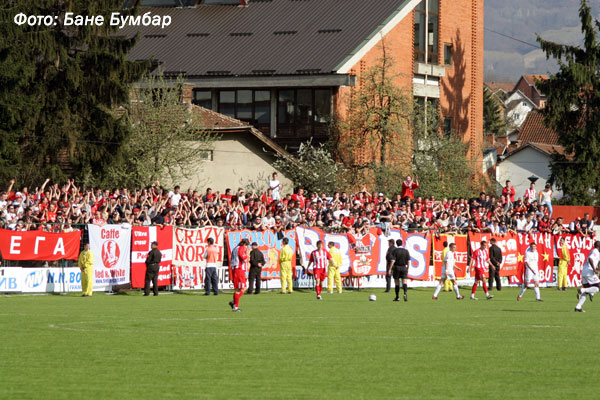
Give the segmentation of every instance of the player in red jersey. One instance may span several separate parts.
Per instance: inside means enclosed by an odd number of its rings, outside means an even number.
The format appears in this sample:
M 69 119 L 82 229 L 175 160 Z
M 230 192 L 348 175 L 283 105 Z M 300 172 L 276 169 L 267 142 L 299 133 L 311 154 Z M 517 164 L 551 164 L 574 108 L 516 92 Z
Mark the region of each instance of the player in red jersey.
M 316 245 L 317 245 L 317 249 L 311 253 L 307 270 L 313 268 L 313 273 L 315 281 L 317 297 L 318 300 L 321 300 L 322 284 L 326 278 L 327 274 L 327 268 L 329 264 L 329 261 L 332 257 L 330 253 L 327 250 L 323 249 L 323 243 L 319 240 Z
M 234 287 L 235 291 L 233 295 L 233 300 L 229 304 L 234 312 L 239 312 L 243 311 L 239 307 L 239 303 L 242 296 L 247 287 L 247 281 L 246 274 L 248 270 L 248 264 L 249 256 L 248 247 L 249 241 L 246 239 L 242 239 L 239 244 L 232 250 L 237 253 L 237 262 L 232 262 L 231 268 L 232 270 Z
M 483 287 L 485 293 L 488 300 L 494 297 L 489 294 L 486 282 L 485 273 L 486 268 L 489 268 L 490 264 L 489 252 L 487 246 L 487 242 L 483 239 L 480 244 L 480 248 L 474 251 L 471 263 L 471 268 L 475 267 L 475 281 L 472 289 L 471 300 L 478 300 L 475 296 L 476 291 L 478 286 L 478 281 L 480 281 Z

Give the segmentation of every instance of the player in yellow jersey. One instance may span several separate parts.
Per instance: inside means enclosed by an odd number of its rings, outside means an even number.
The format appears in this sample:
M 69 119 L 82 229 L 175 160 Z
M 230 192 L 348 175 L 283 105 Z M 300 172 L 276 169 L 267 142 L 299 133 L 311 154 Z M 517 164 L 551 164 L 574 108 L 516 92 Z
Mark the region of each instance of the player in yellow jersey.
M 452 291 L 454 286 L 452 280 L 448 279 L 445 279 L 443 291 L 448 292 Z M 449 250 L 448 242 L 444 240 L 443 244 L 444 248 L 442 254 L 442 263 L 443 263 Z
M 333 242 L 328 242 L 328 249 L 331 255 L 331 259 L 329 260 L 328 273 L 328 292 L 333 294 L 333 287 L 334 279 L 338 293 L 342 293 L 342 285 L 340 271 L 341 266 L 342 262 L 342 256 L 340 251 Z
M 83 251 L 80 254 L 78 261 L 78 265 L 81 271 L 82 297 L 88 297 L 92 296 L 93 292 L 93 272 L 94 256 L 90 249 L 90 243 L 85 243 Z
M 279 256 L 280 277 L 281 283 L 281 294 L 289 293 L 293 293 L 292 274 L 292 260 L 295 256 L 294 251 L 289 244 L 289 238 L 282 238 L 283 247 Z
M 570 262 L 570 252 L 563 237 L 561 237 L 558 243 L 560 247 L 560 260 L 558 266 L 558 290 L 567 290 L 568 285 L 568 281 L 567 276 L 568 266 Z

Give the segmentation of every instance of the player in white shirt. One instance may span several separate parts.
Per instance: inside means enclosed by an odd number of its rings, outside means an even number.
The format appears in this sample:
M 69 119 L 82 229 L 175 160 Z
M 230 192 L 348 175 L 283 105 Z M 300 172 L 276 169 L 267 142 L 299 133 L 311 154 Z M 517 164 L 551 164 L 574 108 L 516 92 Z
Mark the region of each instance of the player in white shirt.
M 520 292 L 517 300 L 520 301 L 523 295 L 527 289 L 529 283 L 532 279 L 534 282 L 534 289 L 536 297 L 536 301 L 543 301 L 540 296 L 539 283 L 539 276 L 538 272 L 539 266 L 539 255 L 537 251 L 537 244 L 534 242 L 532 242 L 527 250 L 525 254 L 525 278 Z
M 578 289 L 578 295 L 579 301 L 575 309 L 576 312 L 584 312 L 582 307 L 586 300 L 586 295 L 589 295 L 591 301 L 593 299 L 593 295 L 599 291 L 600 284 L 600 280 L 597 274 L 600 270 L 600 241 L 595 241 L 594 247 L 588 255 L 587 259 L 582 269 L 581 275 L 582 279 L 582 287 Z
M 455 273 L 455 268 L 461 271 L 463 270 L 456 265 L 455 255 L 456 245 L 455 243 L 450 243 L 449 250 L 446 254 L 445 258 L 443 261 L 442 273 L 441 278 L 436 288 L 433 296 L 433 300 L 437 300 L 439 292 L 441 291 L 444 286 L 446 279 L 452 281 L 457 300 L 463 299 L 465 297 L 460 295 L 459 290 L 458 284 L 456 280 Z

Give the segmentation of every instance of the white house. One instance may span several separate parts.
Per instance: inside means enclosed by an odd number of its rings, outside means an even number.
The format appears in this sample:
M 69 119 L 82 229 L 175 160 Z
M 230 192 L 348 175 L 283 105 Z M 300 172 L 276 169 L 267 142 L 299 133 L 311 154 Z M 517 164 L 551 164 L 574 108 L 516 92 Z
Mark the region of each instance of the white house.
M 543 190 L 551 174 L 550 166 L 551 154 L 561 151 L 562 147 L 542 144 L 527 143 L 502 157 L 496 168 L 496 181 L 503 185 L 506 180 L 510 180 L 516 191 L 516 198 L 522 198 L 530 184 L 529 177 L 534 176 L 539 178 L 536 182 L 536 188 L 538 191 Z M 557 200 L 563 197 L 563 192 L 555 187 L 554 189 L 553 199 Z
M 524 122 L 527 116 L 532 110 L 537 109 L 536 105 L 525 95 L 521 91 L 517 90 L 509 96 L 505 102 L 507 123 L 516 128 L 520 128 Z

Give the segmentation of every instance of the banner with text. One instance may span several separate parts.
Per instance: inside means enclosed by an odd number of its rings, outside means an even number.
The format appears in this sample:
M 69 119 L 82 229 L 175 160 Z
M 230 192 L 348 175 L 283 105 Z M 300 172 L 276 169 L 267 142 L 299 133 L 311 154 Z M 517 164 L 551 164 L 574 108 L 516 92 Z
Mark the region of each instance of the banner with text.
M 595 239 L 588 236 L 569 234 L 565 234 L 561 235 L 554 235 L 556 250 L 560 251 L 558 244 L 558 238 L 563 237 L 567 246 L 569 249 L 571 262 L 568 267 L 568 284 L 572 287 L 576 287 L 581 285 L 581 271 L 583 266 L 587 259 L 588 254 L 592 251 Z
M 172 264 L 176 266 L 205 266 L 206 263 L 204 257 L 208 239 L 212 238 L 215 244 L 220 250 L 219 262 L 222 263 L 223 259 L 224 228 L 216 227 L 207 227 L 190 229 L 174 227 L 173 231 L 173 251 L 174 251 Z
M 467 239 L 467 235 L 449 235 L 443 234 L 433 238 L 433 258 L 435 274 L 435 279 L 441 278 L 444 258 L 442 258 L 444 247 L 443 245 L 445 241 L 449 245 L 453 243 L 456 244 L 455 259 L 455 266 L 456 264 L 455 274 L 457 279 L 464 279 L 466 274 L 468 246 Z
M 537 243 L 538 261 L 538 274 L 540 283 L 550 283 L 555 281 L 553 270 L 554 268 L 554 244 L 553 235 L 549 233 L 518 233 L 518 273 L 508 279 L 510 284 L 522 284 L 525 276 L 525 253 L 532 242 Z
M 227 244 L 228 248 L 229 262 L 231 261 L 231 256 L 233 248 L 243 239 L 248 239 L 250 243 L 256 242 L 259 250 L 263 253 L 265 260 L 265 266 L 262 267 L 261 274 L 261 280 L 280 279 L 279 258 L 280 253 L 283 246 L 282 239 L 285 237 L 289 239 L 289 244 L 293 249 L 296 255 L 296 233 L 294 230 L 282 231 L 283 237 L 278 240 L 277 233 L 269 230 L 265 231 L 257 231 L 244 230 L 240 231 L 231 231 L 227 233 Z M 296 256 L 292 257 L 292 272 L 296 267 Z
M 127 224 L 119 225 L 107 225 L 101 226 L 89 224 L 88 227 L 90 248 L 94 256 L 94 290 L 109 290 L 114 285 L 118 285 L 130 283 L 131 236 L 131 226 Z
M 471 253 L 480 248 L 480 242 L 485 239 L 488 244 L 492 238 L 496 238 L 496 245 L 501 249 L 503 262 L 501 263 L 500 276 L 503 277 L 515 276 L 519 273 L 518 268 L 518 258 L 519 254 L 518 237 L 516 233 L 509 233 L 505 235 L 494 235 L 487 233 L 470 233 L 468 234 Z M 470 274 L 474 277 L 474 271 Z
M 160 266 L 158 281 L 158 286 L 166 286 L 171 285 L 171 276 L 173 248 L 173 226 L 167 225 L 162 227 L 158 226 L 136 226 L 132 228 L 132 248 L 131 271 L 131 280 L 133 288 L 144 288 L 146 268 L 145 260 L 151 248 L 151 242 L 158 241 L 158 248 L 162 255 Z
M 342 276 L 358 276 L 385 275 L 387 270 L 385 255 L 387 251 L 389 239 L 402 239 L 405 247 L 411 255 L 411 262 L 409 266 L 409 278 L 416 280 L 433 280 L 429 270 L 429 262 L 431 254 L 430 234 L 409 233 L 394 229 L 390 230 L 389 236 L 384 236 L 379 228 L 372 228 L 365 236 L 357 236 L 350 234 L 328 234 L 317 228 L 296 227 L 296 233 L 297 241 L 299 246 L 301 265 L 307 267 L 310 253 L 315 250 L 317 241 L 322 240 L 325 246 L 331 241 L 340 249 L 342 256 L 342 266 L 340 271 Z
M 52 233 L 40 231 L 15 231 L 0 229 L 0 251 L 4 259 L 9 260 L 25 260 L 54 261 L 63 259 L 76 260 L 79 254 L 81 236 L 81 232 L 77 231 L 65 233 Z

